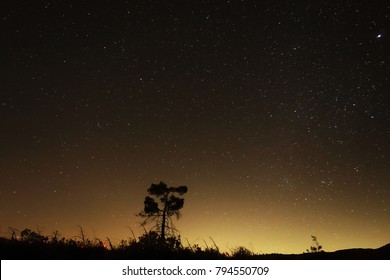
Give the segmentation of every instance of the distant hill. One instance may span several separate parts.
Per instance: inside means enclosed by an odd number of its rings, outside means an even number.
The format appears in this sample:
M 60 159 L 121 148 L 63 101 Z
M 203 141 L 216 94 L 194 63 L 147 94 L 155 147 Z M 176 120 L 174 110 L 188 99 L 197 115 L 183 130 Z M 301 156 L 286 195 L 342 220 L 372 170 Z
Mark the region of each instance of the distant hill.
M 390 243 L 388 244 L 383 246 L 377 249 L 361 249 L 363 248 L 351 249 L 340 250 L 330 253 L 328 253 L 331 259 L 385 259 L 390 260 Z
M 338 250 L 334 252 L 302 253 L 304 254 L 273 254 L 257 255 L 253 256 L 253 259 L 261 259 L 268 260 L 266 259 L 281 260 L 381 260 L 390 260 L 390 243 L 386 245 L 376 249 L 368 249 L 358 248 Z

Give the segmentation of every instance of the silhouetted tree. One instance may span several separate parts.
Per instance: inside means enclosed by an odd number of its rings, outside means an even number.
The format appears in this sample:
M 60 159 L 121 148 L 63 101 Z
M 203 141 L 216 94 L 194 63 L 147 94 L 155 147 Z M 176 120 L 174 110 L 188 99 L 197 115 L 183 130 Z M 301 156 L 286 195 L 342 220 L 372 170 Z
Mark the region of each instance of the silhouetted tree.
M 312 235 L 311 238 L 312 238 L 313 245 L 314 244 L 315 245 L 310 247 L 310 252 L 308 249 L 307 252 L 315 253 L 319 252 L 323 252 L 322 248 L 322 244 L 321 246 L 318 241 L 316 236 Z
M 144 225 L 151 220 L 156 220 L 156 227 L 160 232 L 160 237 L 163 242 L 166 238 L 166 233 L 167 229 L 174 230 L 172 222 L 170 218 L 173 216 L 180 217 L 180 210 L 184 205 L 184 199 L 177 196 L 181 196 L 187 192 L 187 186 L 172 187 L 168 187 L 165 183 L 161 182 L 158 184 L 152 184 L 148 190 L 149 195 L 145 197 L 144 204 L 144 210 L 138 215 L 146 218 L 142 225 Z

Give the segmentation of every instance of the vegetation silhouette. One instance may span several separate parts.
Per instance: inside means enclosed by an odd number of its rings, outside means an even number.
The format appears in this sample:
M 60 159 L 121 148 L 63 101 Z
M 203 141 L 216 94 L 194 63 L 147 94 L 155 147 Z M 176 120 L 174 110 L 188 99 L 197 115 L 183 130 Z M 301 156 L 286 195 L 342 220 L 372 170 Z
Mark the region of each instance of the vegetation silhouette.
M 171 217 L 174 216 L 178 219 L 180 216 L 180 210 L 184 205 L 184 198 L 177 197 L 186 194 L 188 189 L 186 186 L 173 187 L 169 187 L 161 181 L 159 184 L 152 184 L 148 190 L 149 195 L 145 197 L 144 204 L 144 210 L 137 215 L 145 218 L 142 224 L 143 226 L 151 221 L 155 222 L 154 230 L 159 232 L 160 240 L 162 244 L 166 241 L 167 232 L 170 237 L 174 237 L 176 229 L 173 224 Z
M 97 238 L 90 239 L 83 235 L 67 239 L 63 237 L 56 231 L 49 236 L 45 236 L 29 229 L 25 229 L 21 231 L 14 230 L 11 238 L 0 238 L 0 256 L 1 260 L 10 259 L 18 260 L 23 259 L 38 259 L 42 260 L 46 259 L 101 260 L 109 259 L 113 260 L 134 259 L 142 260 L 151 259 L 189 259 L 193 260 L 224 259 L 283 260 L 327 260 L 348 259 L 357 260 L 380 259 L 390 260 L 390 243 L 377 249 L 353 249 L 341 250 L 333 252 L 316 252 L 297 254 L 258 254 L 253 252 L 242 246 L 232 249 L 230 253 L 226 253 L 220 252 L 216 244 L 212 247 L 201 248 L 198 244 L 183 246 L 180 237 L 171 236 L 166 238 L 163 246 L 161 246 L 161 237 L 159 233 L 155 231 L 146 232 L 138 238 L 130 238 L 127 240 L 121 240 L 118 244 L 114 244 L 108 239 L 104 242 Z
M 104 242 L 98 238 L 89 239 L 85 234 L 82 227 L 77 225 L 80 234 L 68 239 L 62 237 L 58 231 L 54 231 L 49 237 L 27 228 L 21 231 L 15 228 L 9 227 L 11 238 L 0 238 L 0 259 L 67 259 L 80 260 L 89 259 L 93 260 L 118 259 L 191 259 L 195 260 L 220 259 L 284 260 L 323 259 L 358 259 L 362 260 L 371 259 L 390 259 L 390 243 L 378 249 L 355 249 L 341 250 L 334 252 L 324 252 L 315 235 L 311 236 L 313 244 L 306 253 L 298 254 L 257 254 L 242 246 L 231 249 L 229 253 L 221 252 L 214 240 L 210 237 L 214 247 L 209 247 L 205 241 L 206 248 L 202 248 L 197 244 L 190 244 L 187 239 L 187 246 L 183 246 L 180 236 L 172 223 L 172 217 L 180 218 L 180 211 L 184 205 L 184 198 L 180 198 L 188 191 L 187 186 L 169 187 L 162 181 L 158 184 L 151 184 L 144 202 L 144 211 L 137 214 L 144 218 L 143 226 L 154 220 L 155 224 L 150 231 L 145 231 L 145 233 L 137 238 L 131 228 L 130 229 L 133 236 L 114 245 L 108 237 Z
M 321 249 L 323 248 L 322 245 L 320 245 L 317 239 L 317 236 L 313 235 L 311 235 L 312 240 L 313 244 L 310 248 L 310 252 L 308 249 L 307 252 L 308 253 L 310 253 L 325 252 Z

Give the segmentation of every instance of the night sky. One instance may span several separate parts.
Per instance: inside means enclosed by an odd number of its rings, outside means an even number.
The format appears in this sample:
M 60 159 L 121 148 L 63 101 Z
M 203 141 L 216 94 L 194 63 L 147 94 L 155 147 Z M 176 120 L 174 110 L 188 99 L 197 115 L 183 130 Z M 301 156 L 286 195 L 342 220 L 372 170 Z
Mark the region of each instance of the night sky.
M 131 237 L 130 227 L 138 236 L 144 233 L 137 215 L 142 209 L 149 184 L 163 181 L 171 186 L 188 185 L 181 219 L 175 223 L 183 239 L 193 244 L 213 246 L 210 236 L 223 251 L 242 245 L 256 252 L 300 253 L 312 246 L 310 235 L 316 235 L 326 251 L 357 247 L 377 248 L 390 242 L 390 1 L 156 1 L 2 1 L 0 8 L 1 53 L 0 60 L 0 235 L 10 237 L 9 227 L 30 228 L 48 235 L 57 229 L 66 237 L 79 235 L 76 225 L 82 225 L 88 237 L 110 238 L 113 243 Z

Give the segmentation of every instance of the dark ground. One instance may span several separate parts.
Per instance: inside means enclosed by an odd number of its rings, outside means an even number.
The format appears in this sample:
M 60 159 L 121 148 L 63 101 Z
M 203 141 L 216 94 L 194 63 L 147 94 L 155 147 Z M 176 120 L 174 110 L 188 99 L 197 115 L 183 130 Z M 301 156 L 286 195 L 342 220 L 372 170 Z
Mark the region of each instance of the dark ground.
M 168 248 L 141 246 L 138 242 L 124 247 L 109 250 L 102 246 L 94 245 L 83 246 L 80 242 L 71 244 L 58 242 L 54 244 L 42 242 L 37 243 L 20 241 L 0 238 L 0 258 L 3 260 L 45 260 L 49 259 L 66 260 L 82 260 L 87 259 L 102 260 L 109 259 L 113 260 L 130 259 L 225 259 L 248 259 L 271 260 L 390 260 L 390 243 L 384 246 L 376 249 L 362 249 L 358 248 L 354 249 L 339 250 L 334 252 L 326 252 L 295 254 L 254 254 L 248 251 L 243 250 L 239 250 L 230 254 L 221 253 L 216 249 L 211 248 L 207 249 L 193 248 L 178 248 L 172 249 Z

